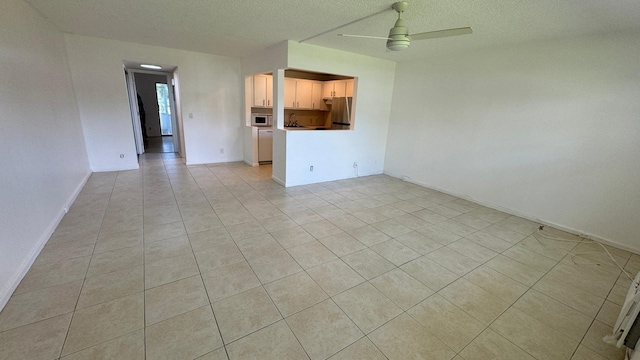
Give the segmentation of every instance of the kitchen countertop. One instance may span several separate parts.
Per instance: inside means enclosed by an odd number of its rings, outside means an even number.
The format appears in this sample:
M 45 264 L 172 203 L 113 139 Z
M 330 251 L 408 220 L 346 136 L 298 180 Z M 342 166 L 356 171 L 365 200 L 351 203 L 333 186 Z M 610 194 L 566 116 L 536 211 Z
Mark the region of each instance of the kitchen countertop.
M 328 128 L 321 126 L 299 126 L 297 127 L 286 127 L 283 129 L 288 130 L 296 130 L 294 131 L 303 130 L 330 130 L 330 128 Z

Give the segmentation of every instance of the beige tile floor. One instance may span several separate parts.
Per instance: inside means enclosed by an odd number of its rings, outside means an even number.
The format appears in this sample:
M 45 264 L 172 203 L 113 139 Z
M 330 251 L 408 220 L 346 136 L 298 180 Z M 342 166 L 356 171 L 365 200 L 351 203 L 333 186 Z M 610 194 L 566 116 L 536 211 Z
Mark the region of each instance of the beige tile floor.
M 251 168 L 241 163 L 186 167 L 174 154 L 145 154 L 140 170 L 94 174 L 0 315 L 0 359 L 445 359 L 468 360 L 507 359 L 623 359 L 623 352 L 600 341 L 611 329 L 630 283 L 597 246 L 536 240 L 532 235 L 538 224 L 422 187 L 380 175 L 285 189 L 270 180 L 270 167 Z M 640 271 L 640 256 L 610 248 L 616 259 L 632 273 Z M 576 239 L 568 234 L 556 231 L 557 236 Z

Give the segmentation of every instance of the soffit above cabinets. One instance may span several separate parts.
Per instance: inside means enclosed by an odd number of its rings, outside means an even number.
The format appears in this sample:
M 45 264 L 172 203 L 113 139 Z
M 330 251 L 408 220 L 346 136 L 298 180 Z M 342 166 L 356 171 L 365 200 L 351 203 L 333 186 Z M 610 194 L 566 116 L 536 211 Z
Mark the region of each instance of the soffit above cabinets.
M 333 74 L 313 72 L 301 70 L 291 69 L 286 69 L 285 72 L 285 77 L 309 80 L 324 81 L 342 80 L 353 79 L 353 77 Z

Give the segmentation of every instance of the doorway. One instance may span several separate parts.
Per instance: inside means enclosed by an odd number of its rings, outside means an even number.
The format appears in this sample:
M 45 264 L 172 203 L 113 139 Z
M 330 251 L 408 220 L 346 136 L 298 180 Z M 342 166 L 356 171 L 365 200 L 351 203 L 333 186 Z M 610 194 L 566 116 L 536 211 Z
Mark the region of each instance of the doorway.
M 156 96 L 158 108 L 158 112 L 160 121 L 161 136 L 172 136 L 173 134 L 171 120 L 171 114 L 170 101 L 168 87 L 167 83 L 156 82 L 155 86 L 156 90 Z
M 154 71 L 135 69 L 126 69 L 128 88 L 134 135 L 138 154 L 149 153 L 176 153 L 182 157 L 181 150 L 181 134 L 177 117 L 174 80 L 174 72 Z

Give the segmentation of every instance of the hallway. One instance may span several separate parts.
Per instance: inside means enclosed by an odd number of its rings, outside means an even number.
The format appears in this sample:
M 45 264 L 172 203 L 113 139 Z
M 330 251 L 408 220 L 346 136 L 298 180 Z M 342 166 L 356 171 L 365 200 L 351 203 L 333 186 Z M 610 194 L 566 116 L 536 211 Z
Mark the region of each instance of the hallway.
M 169 136 L 147 137 L 147 143 L 145 147 L 145 153 L 172 153 L 176 152 L 174 147 L 173 136 L 169 135 Z

